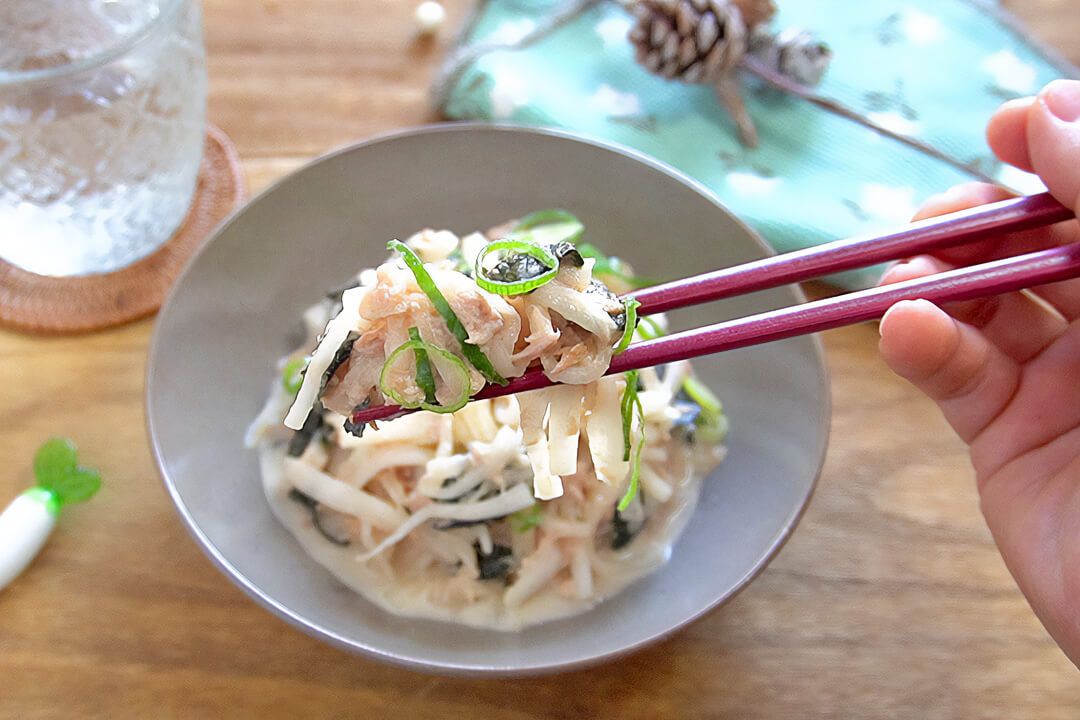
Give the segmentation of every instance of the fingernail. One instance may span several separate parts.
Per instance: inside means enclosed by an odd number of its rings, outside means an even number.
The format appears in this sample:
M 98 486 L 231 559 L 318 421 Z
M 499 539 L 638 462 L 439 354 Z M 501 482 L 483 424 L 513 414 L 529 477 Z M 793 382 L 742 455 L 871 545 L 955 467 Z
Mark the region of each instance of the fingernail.
M 925 276 L 937 273 L 937 268 L 931 259 L 925 256 L 917 256 L 910 259 L 908 265 L 915 276 Z
M 1016 108 L 1020 109 L 1029 108 L 1034 103 L 1036 98 L 1033 96 L 1027 96 L 1025 97 L 1015 98 L 1004 102 L 999 108 L 999 110 Z
M 1049 84 L 1044 92 L 1044 97 L 1046 105 L 1053 115 L 1065 122 L 1076 122 L 1080 117 L 1080 80 L 1056 80 Z
M 942 195 L 944 199 L 952 201 L 966 196 L 969 186 L 966 184 L 959 184 L 949 187 Z
M 889 280 L 888 280 L 893 273 L 904 261 L 898 260 L 889 262 L 885 265 L 877 284 L 882 285 L 888 284 Z

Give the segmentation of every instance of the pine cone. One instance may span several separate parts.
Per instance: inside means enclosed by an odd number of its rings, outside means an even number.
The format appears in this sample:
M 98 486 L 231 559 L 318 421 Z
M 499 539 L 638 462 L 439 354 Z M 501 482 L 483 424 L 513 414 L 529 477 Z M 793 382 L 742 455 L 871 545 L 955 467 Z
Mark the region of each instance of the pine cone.
M 756 26 L 767 23 L 771 20 L 777 9 L 776 6 L 772 0 L 733 0 L 734 4 L 739 8 L 747 28 L 753 28 Z
M 668 79 L 677 79 L 689 84 L 719 81 L 730 74 L 746 51 L 746 27 L 739 9 L 731 0 L 643 0 L 632 5 L 638 21 L 628 36 L 636 49 L 636 60 L 650 71 Z
M 812 87 L 819 85 L 831 62 L 832 53 L 828 46 L 805 30 L 797 28 L 789 28 L 774 34 L 762 26 L 757 26 L 750 34 L 748 52 L 770 69 L 803 85 Z

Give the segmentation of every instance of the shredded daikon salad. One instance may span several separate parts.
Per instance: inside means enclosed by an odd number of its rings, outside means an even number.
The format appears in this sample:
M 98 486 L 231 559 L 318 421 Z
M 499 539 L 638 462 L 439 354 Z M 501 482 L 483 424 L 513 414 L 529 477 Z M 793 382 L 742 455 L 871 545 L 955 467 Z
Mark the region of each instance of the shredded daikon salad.
M 581 612 L 662 564 L 693 509 L 700 479 L 722 460 L 727 423 L 720 402 L 684 362 L 604 377 L 612 356 L 632 342 L 664 334 L 667 320 L 661 315 L 638 317 L 635 304 L 616 295 L 642 283 L 628 265 L 582 242 L 583 224 L 566 211 L 550 210 L 461 238 L 448 230 L 422 230 L 403 243 L 391 241 L 392 256 L 378 268 L 361 271 L 347 287 L 330 293 L 303 315 L 309 341 L 285 359 L 265 408 L 248 431 L 248 445 L 260 447 L 264 487 L 272 509 L 310 554 L 356 591 L 390 612 L 508 630 Z M 501 398 L 468 402 L 486 383 L 504 383 L 536 363 L 558 386 Z M 366 428 L 350 420 L 356 411 L 389 402 L 421 411 Z

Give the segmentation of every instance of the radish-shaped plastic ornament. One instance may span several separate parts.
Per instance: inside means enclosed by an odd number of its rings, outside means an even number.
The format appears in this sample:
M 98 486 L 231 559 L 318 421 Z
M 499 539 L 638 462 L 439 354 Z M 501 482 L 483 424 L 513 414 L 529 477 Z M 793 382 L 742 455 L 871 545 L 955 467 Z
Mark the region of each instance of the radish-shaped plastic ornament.
M 33 463 L 37 484 L 20 495 L 0 514 L 0 590 L 16 578 L 36 556 L 52 532 L 61 509 L 68 504 L 87 500 L 95 494 L 102 484 L 98 471 L 77 465 L 77 447 L 70 440 L 55 438 L 44 442 L 35 455 Z

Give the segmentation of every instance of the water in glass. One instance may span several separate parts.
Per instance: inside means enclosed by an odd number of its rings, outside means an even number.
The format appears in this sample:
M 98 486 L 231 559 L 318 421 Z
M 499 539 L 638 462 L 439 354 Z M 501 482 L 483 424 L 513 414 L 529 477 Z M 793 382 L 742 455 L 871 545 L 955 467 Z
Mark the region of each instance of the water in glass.
M 0 0 L 0 258 L 33 273 L 57 276 L 94 274 L 117 270 L 151 253 L 172 235 L 185 218 L 193 195 L 203 145 L 206 81 L 198 0 Z

